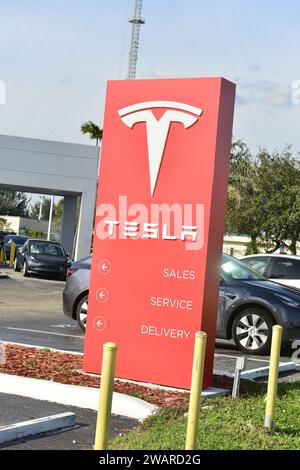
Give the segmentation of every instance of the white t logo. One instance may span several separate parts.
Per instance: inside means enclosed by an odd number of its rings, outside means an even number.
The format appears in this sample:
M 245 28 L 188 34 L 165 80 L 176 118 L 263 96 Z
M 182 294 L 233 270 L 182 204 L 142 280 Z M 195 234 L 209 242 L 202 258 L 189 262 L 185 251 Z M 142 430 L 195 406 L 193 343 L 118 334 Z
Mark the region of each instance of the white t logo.
M 121 109 L 118 112 L 121 119 L 128 127 L 132 128 L 134 124 L 145 121 L 146 125 L 150 178 L 151 196 L 153 196 L 162 160 L 171 122 L 181 122 L 186 129 L 194 124 L 202 113 L 202 110 L 193 106 L 182 103 L 169 101 L 153 101 L 135 104 Z M 158 121 L 150 109 L 151 108 L 171 108 L 166 111 Z

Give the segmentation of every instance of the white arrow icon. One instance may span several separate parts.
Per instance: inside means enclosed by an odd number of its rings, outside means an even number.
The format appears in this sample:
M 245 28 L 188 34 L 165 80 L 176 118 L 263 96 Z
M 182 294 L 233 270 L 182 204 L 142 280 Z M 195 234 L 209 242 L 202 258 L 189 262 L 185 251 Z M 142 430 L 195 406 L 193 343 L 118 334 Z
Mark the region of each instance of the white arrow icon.
M 105 318 L 101 316 L 97 316 L 94 320 L 94 328 L 99 331 L 102 331 L 106 326 L 106 320 Z
M 107 301 L 108 299 L 108 293 L 107 289 L 103 288 L 99 288 L 97 291 L 96 296 L 98 301 L 103 303 Z
M 107 259 L 103 259 L 101 260 L 100 261 L 98 267 L 99 272 L 104 275 L 110 274 L 109 273 L 111 269 L 111 265 L 110 261 L 106 260 Z

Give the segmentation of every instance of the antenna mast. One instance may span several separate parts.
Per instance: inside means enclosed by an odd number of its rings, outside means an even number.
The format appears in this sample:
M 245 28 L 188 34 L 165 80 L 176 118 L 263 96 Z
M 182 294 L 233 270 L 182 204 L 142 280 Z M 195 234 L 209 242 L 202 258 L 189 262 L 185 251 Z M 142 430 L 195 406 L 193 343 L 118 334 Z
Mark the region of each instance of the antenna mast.
M 136 74 L 136 70 L 138 55 L 139 42 L 140 28 L 141 24 L 145 24 L 145 20 L 141 17 L 142 13 L 142 0 L 135 0 L 134 16 L 128 20 L 132 25 L 132 29 L 130 47 L 129 55 L 128 68 L 127 79 L 135 79 Z

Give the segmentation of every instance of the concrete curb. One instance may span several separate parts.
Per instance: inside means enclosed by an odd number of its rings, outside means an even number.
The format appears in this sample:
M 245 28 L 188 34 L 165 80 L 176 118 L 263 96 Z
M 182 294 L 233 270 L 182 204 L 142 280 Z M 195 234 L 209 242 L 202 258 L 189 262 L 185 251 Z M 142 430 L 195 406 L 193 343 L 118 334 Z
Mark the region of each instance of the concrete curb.
M 0 427 L 0 444 L 6 443 L 31 436 L 51 431 L 55 431 L 61 429 L 65 429 L 73 427 L 76 425 L 76 418 L 74 413 L 63 413 L 54 415 L 13 424 L 8 426 Z
M 269 374 L 269 366 L 265 366 L 267 367 L 263 367 L 241 372 L 241 378 L 252 380 L 259 378 L 267 377 Z M 284 363 L 280 363 L 279 366 L 279 373 L 291 371 L 296 369 L 296 364 L 293 362 L 288 362 Z
M 58 403 L 63 405 L 72 406 L 94 410 L 98 410 L 99 390 L 95 388 L 75 385 L 67 385 L 55 382 L 44 380 L 17 376 L 6 374 L 0 374 L 0 392 L 10 394 Z M 158 410 L 158 407 L 140 399 L 120 393 L 113 392 L 112 413 L 118 415 L 136 419 L 142 421 Z
M 209 387 L 207 388 L 202 390 L 201 397 L 204 398 L 212 398 L 229 395 L 230 391 L 226 389 L 214 387 Z
M 127 383 L 133 384 L 142 387 L 154 390 L 164 390 L 169 392 L 188 393 L 191 391 L 186 389 L 160 385 L 147 382 L 136 381 L 134 380 L 115 377 L 118 382 Z M 204 389 L 203 388 L 201 396 L 205 398 L 208 397 L 214 397 L 228 394 L 228 390 L 220 388 L 212 387 L 208 387 Z M 74 369 L 79 373 L 85 376 L 96 377 L 100 378 L 101 376 L 98 374 L 96 374 L 85 372 L 80 369 Z
M 9 278 L 9 275 L 5 273 L 1 272 L 0 273 L 0 279 L 4 279 Z
M 268 377 L 269 373 L 269 366 L 264 366 L 266 367 L 262 367 L 254 369 L 246 370 L 241 372 L 241 378 L 251 380 L 255 380 L 255 379 Z M 279 374 L 283 372 L 288 372 L 290 371 L 297 370 L 297 364 L 293 362 L 289 362 L 283 363 L 283 362 L 279 364 Z M 232 378 L 234 377 L 234 373 L 223 372 L 223 371 L 218 370 L 214 370 L 214 375 L 224 376 Z

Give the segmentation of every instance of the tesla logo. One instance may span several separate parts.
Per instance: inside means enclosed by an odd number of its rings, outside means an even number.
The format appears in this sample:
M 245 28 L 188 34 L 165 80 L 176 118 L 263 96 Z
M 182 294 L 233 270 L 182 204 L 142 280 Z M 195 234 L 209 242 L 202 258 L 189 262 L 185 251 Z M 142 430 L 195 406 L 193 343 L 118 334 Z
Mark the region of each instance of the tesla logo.
M 174 122 L 179 122 L 183 124 L 184 128 L 188 128 L 194 124 L 199 118 L 202 113 L 202 110 L 193 106 L 182 103 L 169 101 L 153 101 L 149 102 L 138 103 L 121 109 L 118 112 L 121 119 L 124 124 L 131 128 L 137 123 L 146 122 L 146 127 L 148 150 L 148 155 L 150 176 L 151 196 L 153 196 L 162 160 L 171 123 Z M 169 108 L 164 113 L 160 119 L 157 120 L 150 108 Z

